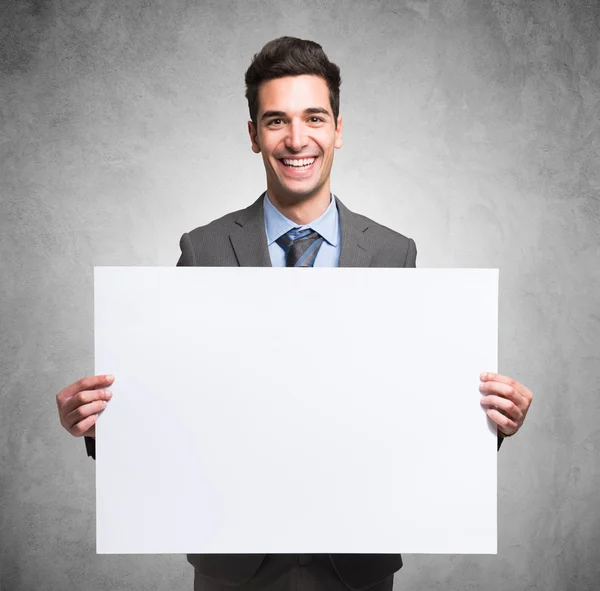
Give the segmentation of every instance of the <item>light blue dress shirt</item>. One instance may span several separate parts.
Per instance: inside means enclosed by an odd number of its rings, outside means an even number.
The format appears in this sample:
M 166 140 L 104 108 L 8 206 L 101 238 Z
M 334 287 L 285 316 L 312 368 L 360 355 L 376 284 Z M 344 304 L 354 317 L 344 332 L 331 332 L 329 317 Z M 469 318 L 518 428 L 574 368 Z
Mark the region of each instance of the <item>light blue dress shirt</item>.
M 324 239 L 315 260 L 314 267 L 338 267 L 340 252 L 340 234 L 339 215 L 334 195 L 331 192 L 331 199 L 329 207 L 321 216 L 309 224 L 300 226 L 283 215 L 272 203 L 265 192 L 263 203 L 264 213 L 264 220 L 270 258 L 273 267 L 286 267 L 285 253 L 282 247 L 277 244 L 276 240 L 293 228 L 305 229 L 309 228 L 319 233 Z

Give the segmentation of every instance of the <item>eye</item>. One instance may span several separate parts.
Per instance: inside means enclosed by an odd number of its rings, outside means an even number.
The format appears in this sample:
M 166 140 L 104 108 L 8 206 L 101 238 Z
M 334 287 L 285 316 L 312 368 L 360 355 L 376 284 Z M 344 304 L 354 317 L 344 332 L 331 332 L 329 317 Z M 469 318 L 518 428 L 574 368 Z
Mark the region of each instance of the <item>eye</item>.
M 320 117 L 316 116 L 314 116 L 310 118 L 311 122 L 315 123 L 324 122 L 324 119 Z
M 268 125 L 270 126 L 274 125 L 278 125 L 282 123 L 284 121 L 280 118 L 276 118 L 269 121 Z

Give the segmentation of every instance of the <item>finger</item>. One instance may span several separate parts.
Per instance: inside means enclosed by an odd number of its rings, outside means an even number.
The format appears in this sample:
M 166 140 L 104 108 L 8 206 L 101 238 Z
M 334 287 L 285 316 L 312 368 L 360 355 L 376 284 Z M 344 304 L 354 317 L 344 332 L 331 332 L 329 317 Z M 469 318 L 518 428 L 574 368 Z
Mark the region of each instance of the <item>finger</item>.
M 497 425 L 499 430 L 505 435 L 509 436 L 515 433 L 518 429 L 518 425 L 512 420 L 501 413 L 495 409 L 487 409 L 486 413 L 491 420 Z
M 489 372 L 484 372 L 480 375 L 480 379 L 485 383 L 493 381 L 505 384 L 514 389 L 529 402 L 532 400 L 532 394 L 530 390 L 512 378 L 500 374 Z
M 500 410 L 509 418 L 513 420 L 519 425 L 524 415 L 520 408 L 511 401 L 501 397 L 493 395 L 483 397 L 480 401 L 481 405 L 487 407 L 494 407 Z
M 65 417 L 65 423 L 70 431 L 74 425 L 93 414 L 99 413 L 105 409 L 108 401 L 102 400 L 98 400 L 91 403 L 80 406 L 75 409 Z
M 90 436 L 95 436 L 95 429 L 91 429 L 95 426 L 99 414 L 93 414 L 79 422 L 74 425 L 69 431 L 73 436 L 80 437 L 85 435 Z
M 93 426 L 83 433 L 83 437 L 84 436 L 95 438 L 96 437 L 95 428 L 95 423 Z M 96 416 L 97 418 L 97 415 L 93 415 Z
M 501 396 L 510 400 L 520 408 L 526 406 L 524 398 L 515 388 L 505 383 L 494 381 L 490 381 L 486 382 L 481 382 L 479 386 L 480 393 L 489 394 L 494 394 Z
M 92 390 L 101 387 L 109 386 L 114 380 L 114 376 L 102 374 L 101 375 L 91 376 L 87 376 L 71 384 L 62 390 L 57 395 L 57 403 L 59 403 L 59 408 L 66 401 L 78 393 L 85 390 Z
M 59 407 L 61 411 L 61 415 L 65 417 L 77 408 L 81 406 L 97 400 L 110 400 L 112 396 L 112 391 L 108 389 L 97 389 L 95 390 L 85 390 L 76 394 L 67 400 Z

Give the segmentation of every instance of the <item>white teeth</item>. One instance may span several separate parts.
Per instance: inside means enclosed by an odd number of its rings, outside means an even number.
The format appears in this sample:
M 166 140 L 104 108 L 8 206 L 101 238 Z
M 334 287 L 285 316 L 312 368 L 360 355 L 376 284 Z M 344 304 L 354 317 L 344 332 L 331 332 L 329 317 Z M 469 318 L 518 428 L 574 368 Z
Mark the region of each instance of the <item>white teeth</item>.
M 311 165 L 315 160 L 315 158 L 308 158 L 306 159 L 283 159 L 284 164 L 288 166 L 292 166 L 300 168 L 301 167 L 307 167 Z

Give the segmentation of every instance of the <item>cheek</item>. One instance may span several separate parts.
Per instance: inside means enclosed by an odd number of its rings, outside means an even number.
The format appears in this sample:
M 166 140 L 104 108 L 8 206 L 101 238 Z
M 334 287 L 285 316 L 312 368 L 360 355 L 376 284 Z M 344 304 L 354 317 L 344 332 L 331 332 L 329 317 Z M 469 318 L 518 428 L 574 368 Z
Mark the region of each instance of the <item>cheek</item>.
M 331 164 L 331 163 L 333 159 L 333 154 L 334 148 L 332 144 L 331 145 L 327 145 L 327 147 L 323 147 L 323 156 L 324 160 L 327 164 Z
M 322 140 L 319 144 L 320 149 L 327 159 L 330 159 L 332 155 L 334 150 L 335 138 L 328 136 Z
M 273 163 L 272 163 L 269 155 L 263 150 L 261 153 L 263 163 L 266 169 L 273 167 Z

